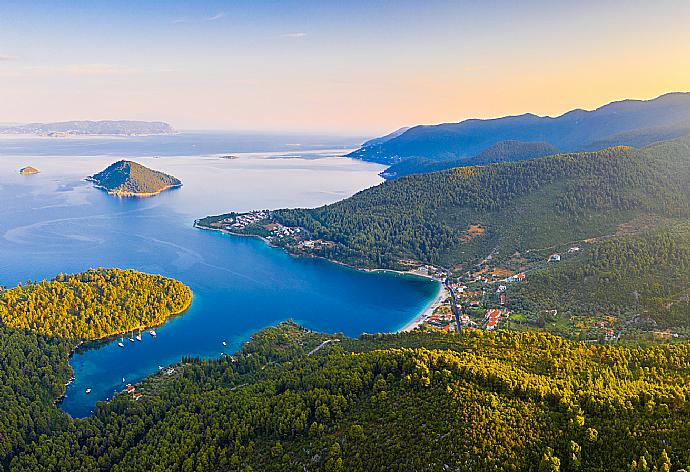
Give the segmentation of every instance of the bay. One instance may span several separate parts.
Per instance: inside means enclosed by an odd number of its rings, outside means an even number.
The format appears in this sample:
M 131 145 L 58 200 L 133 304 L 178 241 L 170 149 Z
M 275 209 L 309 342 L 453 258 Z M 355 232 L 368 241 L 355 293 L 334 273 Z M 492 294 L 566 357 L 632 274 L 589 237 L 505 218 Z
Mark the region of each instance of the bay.
M 297 151 L 289 146 L 267 152 L 235 152 L 235 159 L 224 159 L 214 154 L 181 156 L 186 147 L 159 158 L 129 142 L 128 156 L 144 165 L 174 175 L 183 181 L 183 187 L 148 199 L 118 199 L 94 188 L 83 178 L 104 168 L 119 157 L 116 152 L 123 144 L 118 138 L 116 148 L 110 148 L 107 140 L 99 142 L 98 155 L 82 155 L 60 141 L 55 153 L 48 153 L 49 138 L 24 138 L 20 155 L 7 155 L 17 151 L 16 140 L 0 139 L 0 284 L 5 286 L 98 267 L 123 267 L 174 277 L 191 286 L 195 296 L 190 310 L 157 328 L 157 338 L 143 332 L 141 342 L 124 339 L 125 348 L 117 347 L 118 338 L 97 344 L 97 348 L 77 352 L 70 361 L 76 376 L 60 406 L 73 417 L 89 416 L 96 403 L 165 366 L 178 362 L 183 356 L 216 357 L 236 351 L 255 331 L 290 318 L 311 329 L 355 336 L 365 332 L 396 331 L 429 305 L 438 291 L 438 284 L 430 280 L 388 273 L 367 273 L 316 259 L 295 258 L 256 239 L 229 236 L 193 228 L 193 219 L 230 210 L 272 209 L 282 207 L 312 207 L 340 200 L 359 190 L 380 183 L 381 166 L 339 157 L 347 143 L 327 149 L 319 144 Z M 18 175 L 18 169 L 27 165 L 37 167 L 42 173 L 29 176 Z

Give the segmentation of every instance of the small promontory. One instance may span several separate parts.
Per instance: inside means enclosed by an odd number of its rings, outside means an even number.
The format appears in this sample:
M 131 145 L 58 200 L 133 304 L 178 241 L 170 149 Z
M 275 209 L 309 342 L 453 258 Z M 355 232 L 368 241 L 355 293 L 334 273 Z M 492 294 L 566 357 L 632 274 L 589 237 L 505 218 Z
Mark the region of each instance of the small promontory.
M 124 197 L 143 197 L 156 195 L 166 190 L 183 186 L 179 179 L 162 172 L 150 169 L 133 161 L 121 160 L 109 166 L 104 170 L 86 179 L 94 183 L 96 187 L 104 190 L 112 195 Z
M 28 166 L 21 169 L 20 169 L 19 173 L 23 175 L 27 175 L 38 174 L 40 171 L 37 169 L 31 166 Z

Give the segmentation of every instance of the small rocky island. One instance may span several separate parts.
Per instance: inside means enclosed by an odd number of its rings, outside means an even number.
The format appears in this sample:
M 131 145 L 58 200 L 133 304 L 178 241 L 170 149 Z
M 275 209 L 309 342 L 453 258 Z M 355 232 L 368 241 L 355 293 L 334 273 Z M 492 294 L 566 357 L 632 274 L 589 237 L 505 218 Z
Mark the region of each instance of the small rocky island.
M 38 174 L 40 171 L 37 169 L 31 166 L 28 166 L 21 169 L 20 169 L 19 173 L 23 175 L 27 175 Z
M 95 187 L 106 191 L 111 195 L 123 197 L 144 197 L 157 195 L 163 191 L 170 189 L 181 187 L 182 183 L 179 179 L 159 171 L 155 171 L 133 161 L 122 160 L 112 164 L 102 171 L 86 179 L 94 183 Z

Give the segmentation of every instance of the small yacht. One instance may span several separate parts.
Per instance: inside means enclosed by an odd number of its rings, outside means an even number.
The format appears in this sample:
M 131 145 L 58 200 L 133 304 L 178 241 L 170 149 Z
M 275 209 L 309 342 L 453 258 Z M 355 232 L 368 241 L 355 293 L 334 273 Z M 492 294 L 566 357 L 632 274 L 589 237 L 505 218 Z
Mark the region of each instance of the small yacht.
M 135 340 L 134 336 L 134 332 L 132 331 L 130 338 L 129 337 L 130 342 L 134 342 Z
M 149 331 L 150 335 L 154 337 L 156 337 L 157 336 L 156 331 L 152 329 L 152 330 Z
M 227 346 L 227 344 L 224 340 L 222 343 L 223 346 Z
M 125 383 L 125 379 L 123 376 L 122 381 L 122 383 Z
M 124 348 L 124 342 L 123 344 L 124 337 L 123 339 L 122 337 L 120 342 L 118 342 L 118 346 L 122 348 Z
M 85 392 L 86 394 L 90 394 L 92 390 L 90 389 L 92 388 L 86 388 Z
M 140 329 L 137 335 L 136 338 L 137 341 L 142 341 L 141 330 Z

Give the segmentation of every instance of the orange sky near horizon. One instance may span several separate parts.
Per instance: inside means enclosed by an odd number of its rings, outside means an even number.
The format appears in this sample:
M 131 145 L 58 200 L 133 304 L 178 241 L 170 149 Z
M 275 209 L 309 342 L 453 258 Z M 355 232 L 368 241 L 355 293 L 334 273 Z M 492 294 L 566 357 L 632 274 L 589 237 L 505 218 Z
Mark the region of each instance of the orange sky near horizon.
M 69 3 L 48 2 L 41 8 L 0 6 L 0 122 L 59 121 L 77 119 L 135 119 L 168 121 L 178 129 L 214 129 L 378 135 L 406 125 L 439 123 L 526 113 L 555 116 L 575 108 L 592 109 L 621 98 L 650 99 L 671 91 L 690 91 L 690 2 L 684 0 L 547 2 L 541 0 L 511 1 L 347 1 L 337 4 L 314 2 L 281 3 L 208 1 L 190 3 L 174 1 L 126 10 L 98 0 L 74 10 Z

